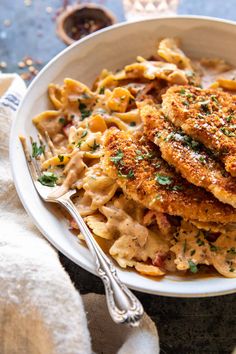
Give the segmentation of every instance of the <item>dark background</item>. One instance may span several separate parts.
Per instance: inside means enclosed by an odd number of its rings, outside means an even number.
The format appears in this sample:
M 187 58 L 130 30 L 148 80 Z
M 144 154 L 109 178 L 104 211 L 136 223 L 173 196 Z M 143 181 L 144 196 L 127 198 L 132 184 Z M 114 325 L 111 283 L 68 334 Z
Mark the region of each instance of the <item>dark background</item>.
M 156 323 L 159 332 L 161 345 L 161 353 L 176 354 L 188 354 L 201 353 L 216 354 L 231 353 L 236 343 L 236 304 L 234 294 L 221 297 L 201 299 L 178 299 L 148 295 L 141 293 L 136 293 L 143 304 L 146 311 Z M 66 47 L 57 37 L 55 33 L 55 24 L 56 12 L 63 4 L 63 0 L 32 0 L 31 6 L 26 6 L 27 0 L 0 0 L 0 70 L 4 72 L 28 72 L 26 68 L 20 69 L 17 64 L 25 57 L 32 57 L 35 68 L 40 69 L 56 54 Z M 212 16 L 236 21 L 236 0 L 181 0 L 179 8 L 179 14 L 190 14 Z M 82 293 L 93 292 L 104 293 L 103 286 L 99 279 L 80 268 L 64 256 L 60 254 L 60 259 L 76 287 Z M 93 1 L 103 4 L 113 11 L 119 21 L 125 20 L 121 1 L 115 0 Z

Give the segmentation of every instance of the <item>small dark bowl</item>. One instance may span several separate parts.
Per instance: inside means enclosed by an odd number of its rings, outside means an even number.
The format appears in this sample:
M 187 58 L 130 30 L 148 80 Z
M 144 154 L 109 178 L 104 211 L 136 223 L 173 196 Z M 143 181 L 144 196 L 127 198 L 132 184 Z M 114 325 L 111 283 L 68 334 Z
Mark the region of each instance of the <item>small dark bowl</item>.
M 59 37 L 65 44 L 69 45 L 91 33 L 114 24 L 116 20 L 115 16 L 109 11 L 101 5 L 93 4 L 85 4 L 72 6 L 67 7 L 65 11 L 57 18 L 57 33 Z

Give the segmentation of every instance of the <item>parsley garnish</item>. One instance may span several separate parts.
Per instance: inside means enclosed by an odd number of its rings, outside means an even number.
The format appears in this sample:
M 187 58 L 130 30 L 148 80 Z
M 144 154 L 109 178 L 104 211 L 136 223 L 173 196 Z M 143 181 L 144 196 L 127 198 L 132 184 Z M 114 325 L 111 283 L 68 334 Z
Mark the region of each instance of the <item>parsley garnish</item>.
M 64 160 L 64 156 L 60 155 L 58 155 L 58 158 L 60 162 L 63 162 Z
M 186 92 L 184 88 L 181 88 L 180 90 L 180 94 L 183 95 L 185 95 Z
M 154 153 L 152 152 L 146 153 L 144 154 L 143 155 L 141 150 L 137 150 L 135 151 L 137 155 L 136 158 L 136 160 L 141 160 L 146 159 L 148 160 L 153 158 L 154 157 Z
M 212 252 L 216 252 L 218 249 L 218 247 L 214 245 L 210 244 L 210 249 Z
M 172 190 L 177 191 L 182 191 L 184 189 L 183 186 L 179 185 L 174 185 L 172 189 Z
M 116 165 L 121 162 L 122 159 L 124 154 L 123 153 L 120 149 L 119 149 L 116 154 L 115 156 L 111 157 L 110 158 L 111 161 L 114 162 L 115 166 Z
M 199 246 L 203 246 L 205 243 L 203 240 L 199 239 L 198 238 L 196 242 Z
M 162 196 L 160 195 L 156 195 L 155 200 L 159 200 L 162 201 Z
M 226 121 L 228 122 L 232 121 L 230 120 L 233 119 L 233 115 L 230 114 L 230 115 L 226 117 Z
M 224 127 L 220 128 L 220 129 L 223 133 L 225 135 L 231 137 L 236 137 L 236 134 L 233 132 Z
M 236 248 L 235 247 L 231 247 L 231 248 L 227 250 L 227 254 L 228 253 L 235 255 L 236 255 Z
M 79 105 L 79 109 L 81 113 L 81 120 L 83 120 L 89 116 L 91 115 L 91 110 L 86 109 L 87 107 L 84 103 L 80 102 Z
M 84 130 L 81 136 L 81 138 L 84 138 L 88 133 L 88 131 L 86 130 Z
M 81 119 L 83 120 L 91 115 L 91 111 L 89 110 L 84 110 L 82 111 L 81 112 Z
M 198 271 L 198 269 L 195 263 L 191 260 L 188 261 L 190 271 L 193 273 L 197 273 Z
M 190 251 L 190 255 L 193 256 L 195 253 L 196 252 L 194 248 L 193 250 Z
M 157 174 L 155 180 L 161 185 L 170 185 L 172 182 L 172 178 L 168 176 L 160 175 L 162 174 Z
M 91 97 L 88 93 L 84 92 L 83 94 L 82 92 L 81 98 L 84 99 L 90 99 Z
M 217 95 L 211 95 L 211 100 L 218 104 L 218 100 L 216 96 Z
M 64 117 L 60 117 L 59 119 L 59 123 L 63 124 L 61 125 L 66 125 L 66 119 Z
M 43 185 L 51 187 L 54 187 L 58 178 L 54 173 L 50 172 L 44 172 L 38 179 L 39 182 Z
M 100 146 L 101 145 L 96 143 L 96 139 L 95 138 L 93 145 L 92 146 L 88 146 L 92 149 L 90 150 L 96 151 Z
M 85 104 L 81 102 L 79 102 L 79 110 L 82 111 L 87 108 L 86 104 Z
M 121 177 L 131 179 L 134 177 L 134 172 L 131 168 L 131 170 L 129 170 L 128 174 L 122 174 L 121 171 L 118 171 L 118 176 Z
M 36 142 L 32 142 L 32 156 L 33 158 L 37 157 L 43 153 L 44 153 L 45 147 L 46 146 L 39 145 L 38 147 Z
M 99 91 L 99 94 L 104 94 L 105 90 L 104 86 L 103 88 L 102 86 Z
M 206 163 L 206 161 L 205 157 L 201 156 L 200 155 L 199 160 L 201 163 Z

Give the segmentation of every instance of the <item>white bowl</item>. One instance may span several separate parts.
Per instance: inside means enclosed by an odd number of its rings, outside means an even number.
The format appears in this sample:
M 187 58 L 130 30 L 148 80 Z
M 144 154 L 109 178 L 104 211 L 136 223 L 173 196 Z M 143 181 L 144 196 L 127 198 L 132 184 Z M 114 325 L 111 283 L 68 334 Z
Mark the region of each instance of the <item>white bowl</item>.
M 90 85 L 103 68 L 114 70 L 134 61 L 137 55 L 147 57 L 155 53 L 157 40 L 162 37 L 175 36 L 181 38 L 183 50 L 191 57 L 199 58 L 204 57 L 218 57 L 223 58 L 236 66 L 236 25 L 232 22 L 199 17 L 183 16 L 157 19 L 153 19 L 130 23 L 123 23 L 101 31 L 81 40 L 58 55 L 44 68 L 31 84 L 21 104 L 12 128 L 10 140 L 10 157 L 15 185 L 20 198 L 26 210 L 32 217 L 35 223 L 48 240 L 66 256 L 79 265 L 90 272 L 95 273 L 93 261 L 89 251 L 68 230 L 66 222 L 60 217 L 51 205 L 42 203 L 33 187 L 26 165 L 21 146 L 17 135 L 22 134 L 26 136 L 35 135 L 35 129 L 31 121 L 33 116 L 48 108 L 47 88 L 49 83 L 62 83 L 65 77 L 71 77 Z M 120 279 L 131 288 L 144 292 L 161 295 L 181 297 L 189 297 L 212 296 L 224 294 L 236 292 L 236 279 L 228 279 L 220 276 L 208 277 L 185 277 L 167 276 L 161 280 L 141 276 L 137 272 L 118 269 Z

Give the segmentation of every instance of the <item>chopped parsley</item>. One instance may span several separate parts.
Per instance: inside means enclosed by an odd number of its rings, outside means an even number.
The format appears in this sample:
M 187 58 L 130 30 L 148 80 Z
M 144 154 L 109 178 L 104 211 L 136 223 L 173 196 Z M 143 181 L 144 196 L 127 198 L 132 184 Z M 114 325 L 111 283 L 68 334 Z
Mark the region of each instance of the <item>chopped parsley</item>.
M 79 110 L 82 111 L 87 108 L 86 104 L 85 104 L 81 102 L 79 102 Z
M 87 136 L 88 132 L 87 130 L 84 130 L 81 136 L 81 138 L 85 138 L 83 137 Z
M 183 186 L 179 185 L 174 185 L 172 189 L 172 190 L 177 191 L 182 191 L 184 189 Z
M 231 137 L 236 137 L 236 134 L 228 129 L 224 127 L 220 128 L 220 129 L 224 135 Z
M 214 102 L 218 104 L 219 103 L 217 98 L 216 95 L 211 95 L 211 100 Z
M 64 156 L 60 155 L 58 155 L 58 158 L 60 162 L 63 162 L 64 160 Z
M 121 171 L 118 171 L 118 175 L 119 177 L 131 179 L 135 177 L 134 172 L 131 168 L 127 174 L 122 174 Z
M 32 142 L 32 156 L 33 158 L 37 157 L 42 154 L 43 154 L 45 150 L 45 146 L 39 145 L 38 147 L 36 142 Z
M 122 151 L 119 149 L 116 154 L 115 156 L 110 157 L 110 160 L 116 165 L 120 163 L 124 155 Z
M 194 250 L 193 248 L 190 252 L 190 255 L 193 256 L 196 252 L 195 248 Z
M 91 99 L 91 96 L 87 93 L 85 92 L 81 94 L 83 95 L 79 96 L 83 99 Z
M 104 86 L 103 88 L 102 86 L 99 91 L 99 94 L 104 94 L 105 90 Z
M 187 101 L 182 101 L 183 105 L 184 105 L 188 107 L 189 106 L 189 102 Z
M 79 109 L 81 113 L 81 120 L 83 120 L 91 115 L 91 110 L 88 110 L 86 104 L 85 104 L 81 102 L 79 102 Z
M 203 246 L 205 243 L 203 240 L 199 239 L 198 238 L 196 242 L 199 246 Z
M 89 110 L 84 110 L 82 111 L 81 112 L 81 119 L 83 120 L 91 115 L 91 111 Z
M 186 92 L 184 88 L 181 88 L 180 90 L 180 94 L 183 95 L 185 95 Z
M 231 247 L 231 248 L 227 250 L 227 253 L 234 255 L 236 255 L 236 248 L 235 247 Z
M 143 155 L 141 150 L 137 150 L 135 151 L 137 156 L 136 157 L 135 159 L 139 161 L 140 160 L 148 159 L 147 160 L 154 158 L 152 157 L 154 157 L 154 153 L 153 152 L 149 152 L 144 154 Z
M 101 145 L 96 143 L 96 139 L 95 139 L 92 146 L 88 146 L 90 147 L 92 151 L 96 151 L 100 146 Z
M 155 180 L 161 185 L 169 185 L 173 182 L 171 177 L 170 176 L 166 176 L 159 174 L 157 174 Z
M 226 117 L 226 121 L 229 122 L 234 118 L 232 114 L 231 114 Z
M 44 172 L 38 179 L 39 182 L 43 185 L 51 187 L 54 187 L 58 178 L 54 173 L 50 172 Z
M 212 252 L 216 252 L 219 248 L 217 246 L 210 244 L 210 249 Z
M 176 135 L 172 132 L 173 133 L 169 133 L 165 139 L 164 137 L 164 141 L 166 142 L 173 139 L 175 136 Z
M 200 155 L 199 160 L 201 163 L 206 163 L 206 161 L 205 157 L 201 156 Z
M 66 125 L 66 119 L 64 117 L 60 117 L 59 119 L 59 123 L 63 124 L 61 125 Z
M 156 195 L 155 197 L 155 201 L 156 200 L 162 201 L 162 196 L 160 195 Z
M 199 103 L 201 107 L 201 109 L 204 113 L 209 114 L 210 112 L 209 106 L 207 105 L 211 102 L 208 100 L 204 100 L 206 101 L 199 102 Z
M 197 273 L 198 271 L 198 269 L 195 263 L 191 260 L 188 261 L 190 271 L 193 273 Z

